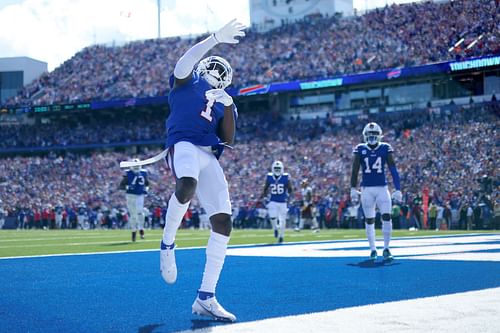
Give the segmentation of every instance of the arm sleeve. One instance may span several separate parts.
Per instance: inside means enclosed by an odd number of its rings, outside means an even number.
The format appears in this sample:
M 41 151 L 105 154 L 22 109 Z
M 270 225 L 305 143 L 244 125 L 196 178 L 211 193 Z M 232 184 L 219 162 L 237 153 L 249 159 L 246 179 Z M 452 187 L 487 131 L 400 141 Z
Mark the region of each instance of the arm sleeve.
M 196 44 L 189 49 L 178 61 L 174 69 L 174 74 L 175 78 L 182 79 L 188 77 L 191 73 L 194 67 L 210 49 L 217 45 L 217 42 L 213 34 L 211 36 Z
M 395 165 L 389 167 L 393 180 L 394 186 L 396 190 L 400 191 L 400 179 L 399 174 Z

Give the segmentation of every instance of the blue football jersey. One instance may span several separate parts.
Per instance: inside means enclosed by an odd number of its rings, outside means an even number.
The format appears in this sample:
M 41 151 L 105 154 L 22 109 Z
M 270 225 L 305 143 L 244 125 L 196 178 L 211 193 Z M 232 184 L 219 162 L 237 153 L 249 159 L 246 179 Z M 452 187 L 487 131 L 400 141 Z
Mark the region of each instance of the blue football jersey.
M 289 176 L 287 173 L 283 173 L 282 175 L 277 178 L 271 173 L 267 173 L 266 182 L 269 186 L 271 196 L 270 197 L 270 201 L 279 202 L 287 202 L 288 196 L 288 192 Z
M 353 154 L 358 154 L 360 158 L 360 167 L 362 171 L 362 177 L 361 186 L 367 187 L 374 186 L 383 186 L 387 185 L 387 182 L 385 174 L 385 166 L 387 162 L 387 158 L 389 153 L 393 152 L 391 145 L 382 141 L 376 148 L 370 149 L 367 144 L 363 143 L 356 146 L 353 151 Z
M 170 84 L 171 90 L 169 96 L 170 114 L 166 122 L 167 134 L 167 147 L 172 147 L 176 142 L 185 141 L 201 146 L 213 146 L 219 144 L 220 140 L 217 134 L 219 121 L 224 117 L 224 106 L 220 103 L 216 102 L 211 105 L 209 105 L 204 93 L 213 88 L 194 71 L 190 80 L 183 84 L 173 88 L 174 79 L 173 74 L 170 78 Z
M 148 172 L 142 169 L 138 172 L 134 172 L 136 171 L 130 170 L 126 171 L 127 183 L 127 188 L 126 193 L 131 194 L 140 195 L 148 193 L 146 191 Z

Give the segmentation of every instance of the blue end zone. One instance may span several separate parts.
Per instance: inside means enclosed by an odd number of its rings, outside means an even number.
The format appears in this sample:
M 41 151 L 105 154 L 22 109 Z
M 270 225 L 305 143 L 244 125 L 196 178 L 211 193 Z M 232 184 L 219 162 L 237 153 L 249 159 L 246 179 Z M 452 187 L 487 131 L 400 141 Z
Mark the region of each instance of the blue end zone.
M 176 251 L 179 274 L 177 283 L 171 286 L 164 283 L 159 274 L 159 253 L 155 252 L 52 257 L 0 260 L 0 283 L 2 290 L 0 297 L 0 332 L 172 332 L 215 325 L 219 323 L 191 315 L 191 306 L 201 281 L 205 258 L 204 248 Z M 372 263 L 358 257 L 336 258 L 292 258 L 228 256 L 218 287 L 217 296 L 222 305 L 235 314 L 239 322 L 338 309 L 348 307 L 476 290 L 500 286 L 500 263 L 487 261 L 397 260 L 390 264 Z

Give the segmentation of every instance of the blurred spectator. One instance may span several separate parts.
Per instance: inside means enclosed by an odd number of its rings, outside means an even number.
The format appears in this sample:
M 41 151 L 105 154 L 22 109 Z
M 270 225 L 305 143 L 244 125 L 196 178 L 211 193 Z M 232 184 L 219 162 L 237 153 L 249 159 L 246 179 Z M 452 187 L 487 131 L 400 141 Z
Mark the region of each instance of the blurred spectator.
M 500 53 L 500 33 L 498 27 L 499 7 L 492 1 L 459 1 L 435 2 L 429 1 L 399 5 L 395 4 L 371 11 L 364 15 L 345 18 L 314 16 L 292 24 L 287 24 L 266 33 L 258 33 L 250 30 L 237 48 L 225 45 L 217 47 L 216 52 L 223 55 L 239 73 L 233 84 L 237 87 L 273 82 L 319 78 L 344 74 L 394 68 L 447 60 L 456 60 L 476 56 L 496 54 Z M 122 47 L 96 45 L 85 48 L 50 73 L 46 73 L 27 86 L 16 96 L 7 101 L 5 105 L 46 105 L 87 101 L 162 96 L 167 94 L 168 78 L 174 67 L 176 61 L 187 48 L 194 43 L 193 39 L 173 38 L 134 41 Z M 448 51 L 462 37 L 465 42 Z

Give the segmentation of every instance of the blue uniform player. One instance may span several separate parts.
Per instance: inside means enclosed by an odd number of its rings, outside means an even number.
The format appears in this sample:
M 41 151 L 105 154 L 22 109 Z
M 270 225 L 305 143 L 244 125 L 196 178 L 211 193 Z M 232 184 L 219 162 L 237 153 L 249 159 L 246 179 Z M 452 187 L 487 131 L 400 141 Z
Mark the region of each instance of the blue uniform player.
M 277 239 L 279 244 L 283 242 L 286 225 L 286 220 L 288 209 L 287 205 L 288 199 L 292 192 L 293 191 L 289 174 L 284 172 L 284 164 L 280 161 L 274 161 L 272 165 L 272 172 L 267 174 L 264 189 L 259 199 L 265 198 L 269 189 L 270 197 L 267 207 L 272 226 L 274 230 L 274 235 Z
M 227 246 L 232 227 L 231 214 L 231 206 L 227 181 L 218 160 L 225 145 L 232 144 L 234 140 L 235 130 L 236 109 L 232 99 L 224 90 L 232 82 L 232 68 L 226 60 L 217 56 L 212 56 L 202 59 L 204 55 L 219 43 L 235 44 L 239 42 L 235 37 L 243 37 L 245 27 L 234 19 L 218 31 L 190 48 L 177 62 L 173 74 L 170 79 L 171 90 L 169 96 L 170 114 L 166 123 L 167 129 L 167 162 L 176 179 L 176 188 L 169 201 L 160 254 L 160 268 L 163 279 L 171 285 L 177 278 L 177 268 L 175 260 L 175 235 L 192 198 L 196 194 L 201 205 L 205 209 L 212 227 L 206 250 L 206 264 L 198 294 L 192 306 L 192 313 L 211 317 L 216 320 L 235 321 L 236 317 L 221 306 L 215 296 L 215 289 L 224 263 Z
M 139 230 L 141 239 L 144 239 L 144 200 L 149 188 L 150 183 L 148 178 L 148 174 L 147 170 L 143 169 L 139 166 L 130 169 L 125 172 L 121 183 L 120 184 L 121 188 L 126 191 L 126 195 L 127 207 L 130 219 L 129 224 L 132 231 L 132 242 L 136 241 L 137 230 Z
M 358 145 L 353 149 L 354 158 L 351 177 L 351 200 L 354 203 L 359 202 L 360 193 L 356 190 L 359 170 L 361 168 L 362 172 L 361 191 L 361 203 L 366 220 L 366 232 L 370 247 L 370 258 L 374 261 L 377 257 L 377 252 L 375 244 L 375 230 L 374 226 L 375 218 L 375 209 L 378 208 L 382 216 L 382 228 L 384 239 L 384 247 L 383 254 L 384 260 L 392 260 L 392 255 L 389 249 L 392 230 L 391 211 L 392 205 L 385 175 L 385 165 L 387 164 L 392 176 L 395 190 L 391 198 L 399 203 L 402 199 L 399 176 L 395 163 L 393 155 L 393 150 L 390 144 L 381 141 L 382 137 L 382 130 L 378 124 L 371 122 L 366 125 L 363 130 L 364 143 Z

